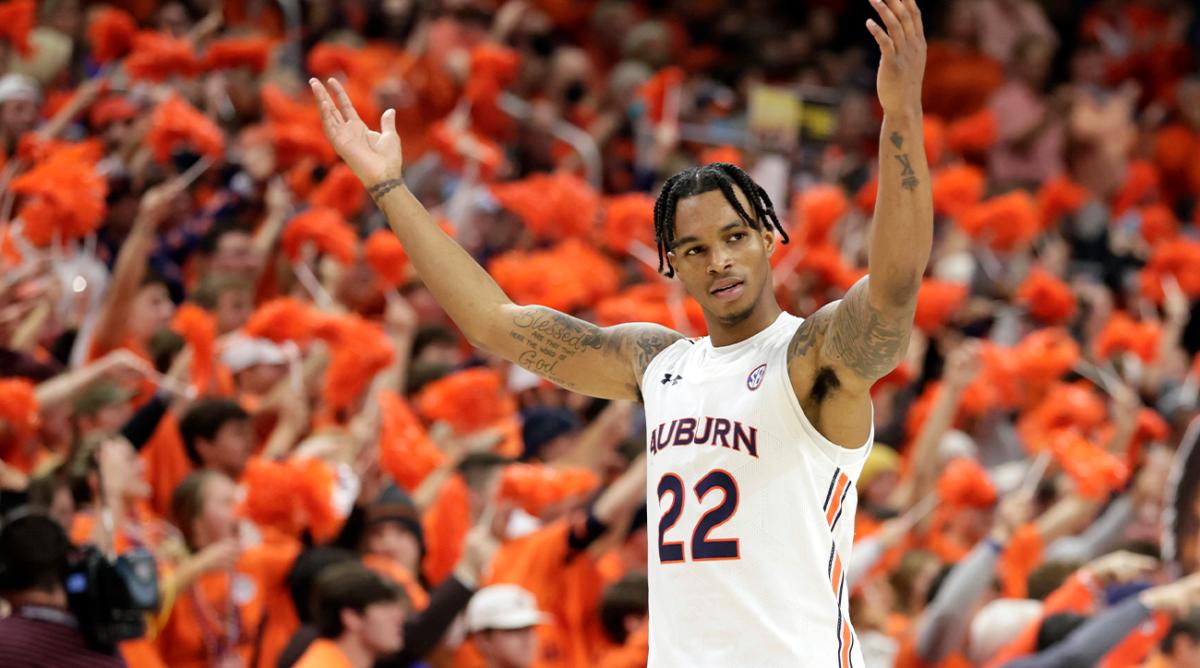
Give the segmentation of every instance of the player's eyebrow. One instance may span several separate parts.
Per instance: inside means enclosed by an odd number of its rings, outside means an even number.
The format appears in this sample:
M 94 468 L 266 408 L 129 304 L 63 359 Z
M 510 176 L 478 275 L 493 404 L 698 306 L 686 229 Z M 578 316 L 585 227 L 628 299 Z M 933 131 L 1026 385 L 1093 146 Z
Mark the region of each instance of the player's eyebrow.
M 697 237 L 689 235 L 674 240 L 671 246 L 672 251 L 683 245 L 691 243 L 695 243 L 699 241 Z M 733 229 L 746 226 L 745 222 L 740 219 L 726 224 L 718 232 L 718 234 L 723 234 Z

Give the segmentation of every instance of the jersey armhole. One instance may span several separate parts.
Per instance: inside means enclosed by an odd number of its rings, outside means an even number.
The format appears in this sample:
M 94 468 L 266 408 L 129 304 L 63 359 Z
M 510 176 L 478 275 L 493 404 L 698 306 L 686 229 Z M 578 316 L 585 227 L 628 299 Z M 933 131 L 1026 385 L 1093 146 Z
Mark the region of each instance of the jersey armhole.
M 774 372 L 776 379 L 780 382 L 787 397 L 786 401 L 801 429 L 824 456 L 835 465 L 843 469 L 853 480 L 857 480 L 859 474 L 874 441 L 874 408 L 871 409 L 869 434 L 863 445 L 857 448 L 846 448 L 836 444 L 825 437 L 807 417 L 792 385 L 788 365 L 787 345 L 784 345 L 778 355 L 782 361 Z

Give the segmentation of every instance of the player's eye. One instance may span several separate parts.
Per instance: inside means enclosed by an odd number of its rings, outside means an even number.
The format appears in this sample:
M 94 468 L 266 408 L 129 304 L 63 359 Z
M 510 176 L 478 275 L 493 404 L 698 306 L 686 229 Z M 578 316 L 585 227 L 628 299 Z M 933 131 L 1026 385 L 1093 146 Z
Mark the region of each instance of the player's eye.
M 738 232 L 730 235 L 728 240 L 731 242 L 736 242 L 744 239 L 747 235 L 743 232 Z
M 704 246 L 693 246 L 685 251 L 684 255 L 689 256 L 698 255 L 704 251 Z

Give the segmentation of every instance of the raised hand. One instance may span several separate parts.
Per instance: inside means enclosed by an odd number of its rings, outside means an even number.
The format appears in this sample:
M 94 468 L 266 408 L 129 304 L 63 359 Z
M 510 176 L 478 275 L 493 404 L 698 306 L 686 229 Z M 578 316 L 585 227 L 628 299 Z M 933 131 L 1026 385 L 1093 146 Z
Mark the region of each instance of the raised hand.
M 317 101 L 325 134 L 337 152 L 377 201 L 385 193 L 401 185 L 403 159 L 400 140 L 395 127 L 395 113 L 392 108 L 383 113 L 380 123 L 380 131 L 373 131 L 362 121 L 341 84 L 335 79 L 328 79 L 329 88 L 333 90 L 333 97 L 321 82 L 314 78 L 309 82 Z
M 877 93 L 884 112 L 888 114 L 919 112 L 923 76 L 926 62 L 926 48 L 921 13 L 914 0 L 870 0 L 886 26 L 886 30 L 872 19 L 868 19 L 867 26 L 880 48 L 882 55 L 877 76 Z

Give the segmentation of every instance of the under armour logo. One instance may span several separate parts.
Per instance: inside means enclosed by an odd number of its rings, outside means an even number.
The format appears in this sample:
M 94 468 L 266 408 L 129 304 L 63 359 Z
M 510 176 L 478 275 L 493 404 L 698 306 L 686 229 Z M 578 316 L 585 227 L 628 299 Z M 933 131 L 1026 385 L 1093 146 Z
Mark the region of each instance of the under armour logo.
M 682 379 L 682 375 L 674 375 L 670 372 L 666 372 L 661 382 L 664 385 L 675 385 Z

